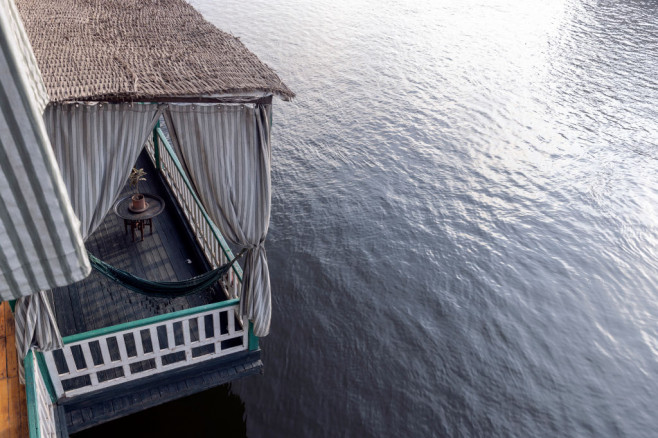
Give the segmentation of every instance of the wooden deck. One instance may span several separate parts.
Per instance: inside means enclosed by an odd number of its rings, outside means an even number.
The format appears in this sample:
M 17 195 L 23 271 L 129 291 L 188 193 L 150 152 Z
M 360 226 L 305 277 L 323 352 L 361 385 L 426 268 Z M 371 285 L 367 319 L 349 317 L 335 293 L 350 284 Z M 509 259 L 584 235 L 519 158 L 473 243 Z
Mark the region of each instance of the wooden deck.
M 19 383 L 15 342 L 14 319 L 8 303 L 3 301 L 0 305 L 0 437 L 7 438 L 25 438 L 29 437 L 28 426 L 25 387 Z
M 86 242 L 87 249 L 103 261 L 141 277 L 159 281 L 174 281 L 186 279 L 207 271 L 209 266 L 199 250 L 194 239 L 175 202 L 169 194 L 147 155 L 144 151 L 135 166 L 143 169 L 148 173 L 146 182 L 140 183 L 140 192 L 157 194 L 165 200 L 166 208 L 162 214 L 153 219 L 153 235 L 149 234 L 148 227 L 142 242 L 138 234 L 134 243 L 129 230 L 126 234 L 123 221 L 110 211 L 99 228 Z M 69 335 L 215 302 L 225 299 L 224 293 L 217 287 L 204 292 L 173 299 L 147 297 L 128 290 L 114 283 L 93 270 L 87 279 L 69 286 L 53 290 L 52 295 L 55 313 L 62 336 Z M 126 185 L 123 192 L 130 195 L 131 189 Z

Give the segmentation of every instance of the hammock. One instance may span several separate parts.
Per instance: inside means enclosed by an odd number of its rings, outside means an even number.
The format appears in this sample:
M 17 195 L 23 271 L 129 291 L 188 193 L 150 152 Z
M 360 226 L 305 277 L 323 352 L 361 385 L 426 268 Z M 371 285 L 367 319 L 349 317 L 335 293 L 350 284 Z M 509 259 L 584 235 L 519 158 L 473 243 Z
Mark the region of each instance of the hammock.
M 211 286 L 229 271 L 234 263 L 243 255 L 246 250 L 243 250 L 232 260 L 228 263 L 198 276 L 185 280 L 173 282 L 156 282 L 141 278 L 120 269 L 114 267 L 102 261 L 88 252 L 88 256 L 92 267 L 103 275 L 124 287 L 135 292 L 148 296 L 152 296 L 166 298 L 174 298 L 191 294 L 204 290 Z

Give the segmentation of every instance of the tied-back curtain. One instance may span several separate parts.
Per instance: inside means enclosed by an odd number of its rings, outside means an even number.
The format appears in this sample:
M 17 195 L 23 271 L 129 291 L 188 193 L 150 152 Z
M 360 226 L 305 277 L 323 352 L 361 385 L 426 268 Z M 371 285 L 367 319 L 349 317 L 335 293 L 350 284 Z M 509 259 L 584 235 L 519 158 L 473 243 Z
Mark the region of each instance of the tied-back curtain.
M 255 336 L 266 336 L 269 332 L 271 313 L 271 296 L 269 272 L 264 244 L 270 222 L 271 194 L 271 164 L 270 123 L 271 105 L 224 104 L 220 105 L 170 105 L 164 113 L 172 140 L 179 151 L 206 210 L 228 240 L 239 247 L 248 249 L 244 265 L 243 289 L 240 304 L 240 313 L 253 322 Z
M 120 193 L 140 152 L 159 116 L 158 105 L 127 103 L 116 104 L 100 103 L 51 104 L 45 110 L 44 121 L 74 210 L 80 220 L 82 234 L 84 241 L 100 225 Z
M 32 294 L 40 290 L 65 285 L 85 278 L 91 271 L 79 230 L 78 221 L 73 212 L 43 124 L 42 113 L 47 96 L 39 71 L 13 0 L 0 0 L 0 300 L 9 300 Z
M 98 227 L 117 199 L 143 146 L 152 130 L 161 112 L 156 104 L 140 104 L 74 103 L 51 105 L 47 107 L 43 117 L 48 135 L 75 213 L 80 220 L 80 232 L 84 240 Z M 23 358 L 32 346 L 46 351 L 61 348 L 62 342 L 46 291 L 17 301 L 16 312 L 16 343 L 18 355 Z

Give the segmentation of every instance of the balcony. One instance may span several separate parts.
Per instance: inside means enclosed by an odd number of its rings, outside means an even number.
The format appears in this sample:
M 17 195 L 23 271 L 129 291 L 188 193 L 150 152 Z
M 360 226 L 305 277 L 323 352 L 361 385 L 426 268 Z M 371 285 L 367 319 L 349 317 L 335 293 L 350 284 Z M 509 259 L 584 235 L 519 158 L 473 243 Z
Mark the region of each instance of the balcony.
M 237 263 L 216 286 L 199 293 L 171 299 L 139 295 L 94 272 L 84 281 L 50 291 L 56 317 L 64 342 L 64 348 L 51 352 L 30 354 L 25 360 L 28 400 L 49 397 L 52 404 L 38 402 L 40 427 L 52 427 L 72 433 L 171 400 L 259 372 L 262 367 L 257 339 L 238 316 L 242 271 Z M 164 134 L 158 127 L 135 166 L 147 171 L 147 181 L 140 185 L 140 191 L 158 195 L 165 200 L 165 211 L 153 220 L 152 231 L 146 228 L 143 242 L 138 234 L 134 240 L 130 229 L 111 210 L 98 230 L 86 241 L 86 248 L 101 260 L 143 278 L 160 281 L 178 281 L 188 279 L 225 263 L 233 258 L 232 252 L 204 210 Z M 127 186 L 124 190 L 127 196 L 131 190 Z

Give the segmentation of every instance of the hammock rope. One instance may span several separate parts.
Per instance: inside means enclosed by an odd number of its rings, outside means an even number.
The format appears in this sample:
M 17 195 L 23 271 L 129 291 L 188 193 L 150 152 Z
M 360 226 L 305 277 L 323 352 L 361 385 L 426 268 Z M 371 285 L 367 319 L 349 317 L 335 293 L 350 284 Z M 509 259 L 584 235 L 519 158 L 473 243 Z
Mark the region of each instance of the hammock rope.
M 123 270 L 114 267 L 104 262 L 88 252 L 88 256 L 92 267 L 101 274 L 120 285 L 132 291 L 146 296 L 166 298 L 174 298 L 188 295 L 202 291 L 210 287 L 228 272 L 236 261 L 245 253 L 246 249 L 238 254 L 233 260 L 217 268 L 202 274 L 186 280 L 171 282 L 161 282 L 153 281 L 138 277 Z

